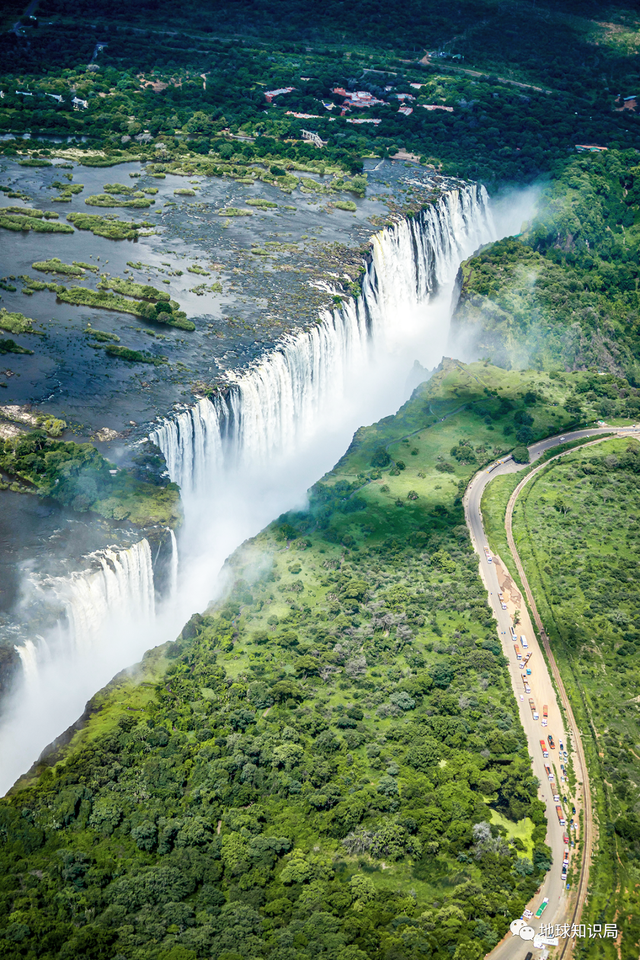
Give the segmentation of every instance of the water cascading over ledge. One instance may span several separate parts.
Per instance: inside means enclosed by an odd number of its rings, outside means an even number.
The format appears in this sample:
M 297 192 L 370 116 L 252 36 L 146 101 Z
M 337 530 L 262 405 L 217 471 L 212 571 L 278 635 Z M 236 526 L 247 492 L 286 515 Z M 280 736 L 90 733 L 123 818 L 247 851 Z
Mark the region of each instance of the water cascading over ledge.
M 205 398 L 171 419 L 166 419 L 149 434 L 164 454 L 170 478 L 181 486 L 185 503 L 210 491 L 223 471 L 268 464 L 272 457 L 290 452 L 312 433 L 329 398 L 334 404 L 355 372 L 396 348 L 410 325 L 414 337 L 427 331 L 420 313 L 439 289 L 452 282 L 461 261 L 481 245 L 496 238 L 485 188 L 471 183 L 445 194 L 435 203 L 411 218 L 404 219 L 372 236 L 372 257 L 362 281 L 362 294 L 335 311 L 325 313 L 313 329 L 284 336 L 276 348 L 232 380 L 226 392 L 211 399 Z
M 50 577 L 39 580 L 34 586 L 46 606 L 59 608 L 63 613 L 48 639 L 38 635 L 35 642 L 30 639 L 15 648 L 22 662 L 26 683 L 32 686 L 40 681 L 40 664 L 54 655 L 68 657 L 70 661 L 79 657 L 95 655 L 105 639 L 104 634 L 108 624 L 111 629 L 117 629 L 117 621 L 127 625 L 145 625 L 152 621 L 155 611 L 154 578 L 150 545 L 146 538 L 125 549 L 112 547 L 101 550 L 91 556 L 92 567 L 65 577 Z
M 6 790 L 49 742 L 77 719 L 88 699 L 116 673 L 134 662 L 150 647 L 174 638 L 194 611 L 201 611 L 220 590 L 223 562 L 244 539 L 257 533 L 270 520 L 304 500 L 305 490 L 340 458 L 357 427 L 393 412 L 406 398 L 405 379 L 416 357 L 434 367 L 446 349 L 453 281 L 461 261 L 496 236 L 485 190 L 477 185 L 465 185 L 444 195 L 432 206 L 373 235 L 360 296 L 319 317 L 314 328 L 287 335 L 271 351 L 234 378 L 225 394 L 202 401 L 157 425 L 150 435 L 165 455 L 171 479 L 181 484 L 185 513 L 178 572 L 178 546 L 173 536 L 160 592 L 166 599 L 152 616 L 153 583 L 122 563 L 120 594 L 111 590 L 114 564 L 56 583 L 58 608 L 64 592 L 69 625 L 61 637 L 32 638 L 32 647 L 22 650 L 23 684 L 16 690 L 7 722 L 0 726 L 0 790 Z M 144 616 L 123 616 L 125 594 Z M 150 563 L 152 557 L 144 551 L 137 559 Z

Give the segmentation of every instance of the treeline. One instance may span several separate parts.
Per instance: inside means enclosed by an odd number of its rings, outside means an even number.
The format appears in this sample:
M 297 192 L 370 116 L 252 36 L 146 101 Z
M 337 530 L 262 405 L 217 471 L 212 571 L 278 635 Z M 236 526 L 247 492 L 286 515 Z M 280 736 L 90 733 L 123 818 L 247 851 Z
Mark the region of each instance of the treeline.
M 206 27 L 207 14 L 198 13 L 196 25 L 184 11 L 183 30 L 195 30 L 188 43 L 177 33 L 148 31 L 148 22 L 136 28 L 110 4 L 91 13 L 85 31 L 79 32 L 75 21 L 66 18 L 66 4 L 51 4 L 50 15 L 62 17 L 47 25 L 45 7 L 38 27 L 27 26 L 28 38 L 5 35 L 0 39 L 0 54 L 9 71 L 0 82 L 6 96 L 0 103 L 0 130 L 5 132 L 88 137 L 90 144 L 114 151 L 128 145 L 154 156 L 153 138 L 172 156 L 189 151 L 224 159 L 320 161 L 357 172 L 365 155 L 393 155 L 402 147 L 449 173 L 495 183 L 504 180 L 527 182 L 566 160 L 578 142 L 631 147 L 638 139 L 638 116 L 613 111 L 615 93 L 634 77 L 632 63 L 620 49 L 578 41 L 565 20 L 560 30 L 549 30 L 544 17 L 529 10 L 529 30 L 515 29 L 520 13 L 496 13 L 468 3 L 462 12 L 469 28 L 462 52 L 470 65 L 510 70 L 502 61 L 508 49 L 520 76 L 533 75 L 534 87 L 506 85 L 493 73 L 477 76 L 451 72 L 446 60 L 418 63 L 423 51 L 415 49 L 410 58 L 396 46 L 404 34 L 407 10 L 397 8 L 395 18 L 385 9 L 384 23 L 390 40 L 375 39 L 377 14 L 366 17 L 370 39 L 363 41 L 362 31 L 343 34 L 343 44 L 334 46 L 332 21 L 323 14 L 313 28 L 329 45 L 279 42 L 302 9 L 289 3 L 291 19 L 264 20 L 266 10 L 256 3 L 250 30 L 232 28 L 249 15 L 231 7 L 216 21 L 215 38 Z M 339 117 L 341 98 L 331 92 L 336 87 L 368 90 L 389 104 Z M 440 48 L 451 54 L 458 47 L 444 42 L 449 34 L 459 36 L 462 25 L 445 11 L 429 12 L 424 36 L 442 37 Z M 302 128 L 315 130 L 327 144 L 321 151 L 302 139 Z M 59 94 L 66 102 L 15 94 L 17 88 Z M 398 93 L 416 97 L 411 116 L 399 114 Z M 261 40 L 224 39 L 225 32 L 249 37 L 259 22 L 265 29 Z M 264 91 L 290 86 L 296 89 L 267 104 Z M 73 110 L 71 89 L 90 104 L 87 110 Z M 347 119 L 380 118 L 379 126 L 349 124 Z M 159 28 L 169 12 L 161 2 L 154 13 Z M 513 34 L 515 42 L 495 48 L 501 33 Z M 421 104 L 447 105 L 452 111 L 426 111 Z M 256 139 L 232 142 L 223 131 Z M 418 22 L 425 20 L 425 11 L 414 9 L 410 15 Z M 167 86 L 156 93 L 146 81 L 151 79 Z M 90 64 L 97 41 L 108 43 Z M 311 119 L 295 119 L 287 111 L 311 114 Z M 599 58 L 598 74 L 588 66 Z M 331 113 L 321 101 L 337 104 Z M 494 28 L 495 17 L 509 20 Z M 419 91 L 409 84 L 424 84 Z

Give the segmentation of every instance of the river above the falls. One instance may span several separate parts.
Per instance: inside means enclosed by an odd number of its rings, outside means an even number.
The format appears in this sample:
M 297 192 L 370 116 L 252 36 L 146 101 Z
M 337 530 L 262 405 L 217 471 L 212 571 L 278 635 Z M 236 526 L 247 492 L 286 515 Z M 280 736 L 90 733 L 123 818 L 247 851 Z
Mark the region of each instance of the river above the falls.
M 111 240 L 77 228 L 72 234 L 1 231 L 3 242 L 0 272 L 5 279 L 1 306 L 33 318 L 45 337 L 18 336 L 18 344 L 34 351 L 32 356 L 5 355 L 0 364 L 3 404 L 28 404 L 74 423 L 88 439 L 103 426 L 121 433 L 169 411 L 174 403 L 192 400 L 194 391 L 224 381 L 227 373 L 241 369 L 272 346 L 285 331 L 317 322 L 319 309 L 330 307 L 334 295 L 357 276 L 358 253 L 388 213 L 388 199 L 398 202 L 418 190 L 426 195 L 437 186 L 432 173 L 399 163 L 371 164 L 367 197 L 328 192 L 329 177 L 301 175 L 301 187 L 289 193 L 265 182 L 246 183 L 219 177 L 152 176 L 137 162 L 106 168 L 73 166 L 73 186 L 83 185 L 83 191 L 64 203 L 53 200 L 59 193 L 52 183 L 64 183 L 65 167 L 31 168 L 5 159 L 0 162 L 0 187 L 24 198 L 6 198 L 7 206 L 28 206 L 58 214 L 62 224 L 69 213 L 116 215 L 123 220 L 148 224 L 153 235 L 131 240 Z M 170 294 L 196 325 L 196 331 L 187 332 L 115 311 L 63 303 L 48 289 L 24 295 L 22 277 L 96 289 L 98 281 L 116 277 L 151 285 Z M 148 209 L 94 207 L 84 203 L 88 197 L 102 194 L 104 185 L 115 182 L 139 190 L 158 189 Z M 119 337 L 122 345 L 168 362 L 160 366 L 133 364 L 109 357 L 85 335 L 88 326 Z M 99 269 L 77 279 L 35 271 L 31 264 L 54 257 L 66 263 L 85 262 Z M 353 212 L 334 205 L 345 198 L 356 207 Z M 247 211 L 247 216 L 221 216 L 228 209 Z

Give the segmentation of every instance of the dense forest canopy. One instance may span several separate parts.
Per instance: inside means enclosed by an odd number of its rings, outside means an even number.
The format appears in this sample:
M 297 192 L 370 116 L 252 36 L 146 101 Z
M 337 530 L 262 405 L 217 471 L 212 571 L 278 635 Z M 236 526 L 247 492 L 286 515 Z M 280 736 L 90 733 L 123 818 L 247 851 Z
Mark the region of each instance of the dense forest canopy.
M 158 143 L 171 154 L 189 151 L 228 160 L 233 154 L 246 161 L 266 159 L 335 162 L 348 169 L 359 169 L 362 156 L 395 154 L 401 147 L 451 173 L 489 181 L 528 181 L 565 160 L 578 144 L 631 147 L 638 138 L 638 115 L 630 110 L 617 110 L 618 98 L 633 94 L 640 77 L 635 54 L 635 15 L 632 9 L 612 8 L 607 24 L 589 20 L 585 5 L 509 5 L 489 3 L 372 5 L 366 12 L 341 4 L 325 4 L 309 19 L 306 4 L 289 3 L 274 10 L 266 4 L 182 6 L 178 12 L 159 1 L 135 6 L 108 3 L 70 6 L 60 0 L 45 0 L 38 9 L 38 19 L 0 39 L 5 97 L 0 103 L 0 131 L 88 137 L 88 145 L 152 156 Z M 383 103 L 340 115 L 344 97 L 334 90 L 366 90 Z M 310 127 L 326 144 L 320 149 L 302 138 L 302 130 Z M 267 101 L 265 91 L 294 88 Z M 71 103 L 74 96 L 87 102 L 87 109 Z M 63 103 L 45 94 L 63 96 Z
M 581 373 L 559 380 L 535 373 L 524 377 L 479 364 L 469 369 L 450 361 L 396 416 L 359 431 L 348 455 L 312 489 L 309 510 L 284 515 L 230 559 L 231 590 L 224 601 L 191 618 L 178 640 L 148 655 L 140 669 L 121 675 L 89 704 L 82 728 L 64 752 L 53 752 L 0 805 L 0 958 L 99 960 L 234 960 L 254 957 L 277 960 L 482 959 L 533 895 L 550 864 L 546 825 L 494 624 L 464 523 L 460 494 L 477 466 L 509 447 L 534 396 L 533 438 L 575 422 L 569 398 L 585 379 Z

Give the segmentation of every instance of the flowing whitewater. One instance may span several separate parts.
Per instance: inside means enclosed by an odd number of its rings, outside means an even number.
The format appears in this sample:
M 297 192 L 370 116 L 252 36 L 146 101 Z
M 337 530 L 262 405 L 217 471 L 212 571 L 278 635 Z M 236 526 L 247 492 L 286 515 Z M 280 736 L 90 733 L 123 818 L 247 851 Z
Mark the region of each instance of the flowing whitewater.
M 425 344 L 418 341 L 429 333 L 442 346 L 444 326 L 440 321 L 440 330 L 430 329 L 437 318 L 425 309 L 436 293 L 450 286 L 462 259 L 495 236 L 485 188 L 473 185 L 449 193 L 413 219 L 406 219 L 372 236 L 373 256 L 362 281 L 362 294 L 340 309 L 322 316 L 312 330 L 284 337 L 276 349 L 232 382 L 226 393 L 211 400 L 205 398 L 175 418 L 165 420 L 150 436 L 163 452 L 171 479 L 180 485 L 187 506 L 211 490 L 228 472 L 267 467 L 275 459 L 292 453 L 319 429 L 329 409 L 334 410 L 347 396 L 351 384 L 382 360 L 403 357 L 408 348 L 425 353 Z M 433 359 L 436 353 L 426 348 L 427 359 Z
M 86 701 L 124 666 L 138 659 L 141 652 L 139 638 L 143 638 L 146 647 L 153 631 L 155 614 L 155 594 L 151 549 L 147 540 L 143 539 L 127 549 L 109 548 L 88 556 L 89 568 L 66 577 L 49 577 L 30 581 L 29 605 L 58 616 L 57 625 L 15 646 L 23 667 L 23 680 L 0 735 L 0 788 L 6 790 L 33 761 L 47 744 L 77 719 Z
M 90 573 L 47 585 L 68 612 L 59 637 L 34 640 L 20 651 L 25 679 L 9 725 L 0 730 L 0 788 L 6 789 L 37 757 L 42 748 L 80 715 L 86 700 L 117 671 L 137 660 L 147 648 L 175 637 L 192 612 L 203 610 L 222 588 L 220 572 L 226 558 L 243 541 L 285 510 L 304 506 L 306 489 L 332 466 L 347 447 L 356 428 L 395 411 L 407 397 L 407 376 L 416 358 L 426 369 L 437 365 L 447 347 L 453 282 L 461 261 L 480 247 L 521 224 L 496 231 L 486 192 L 475 184 L 447 192 L 421 213 L 381 230 L 372 237 L 370 261 L 365 265 L 361 295 L 320 318 L 312 328 L 283 337 L 274 350 L 231 379 L 226 390 L 155 424 L 149 435 L 163 451 L 171 478 L 182 486 L 186 520 L 178 542 L 171 536 L 167 598 L 154 615 L 151 555 L 148 544 L 104 556 Z
M 226 558 L 242 542 L 284 511 L 304 507 L 307 489 L 340 459 L 357 427 L 394 412 L 407 397 L 407 376 L 416 359 L 428 369 L 437 365 L 447 347 L 454 280 L 462 260 L 497 236 L 487 194 L 482 186 L 468 184 L 448 192 L 418 214 L 379 231 L 371 239 L 371 255 L 364 271 L 360 296 L 349 300 L 339 309 L 323 314 L 312 328 L 284 336 L 275 348 L 241 372 L 231 376 L 226 388 L 211 399 L 205 398 L 158 423 L 149 435 L 165 455 L 169 476 L 182 487 L 186 523 L 180 535 L 181 565 L 176 608 L 186 620 L 193 611 L 202 610 L 221 588 L 220 572 Z

